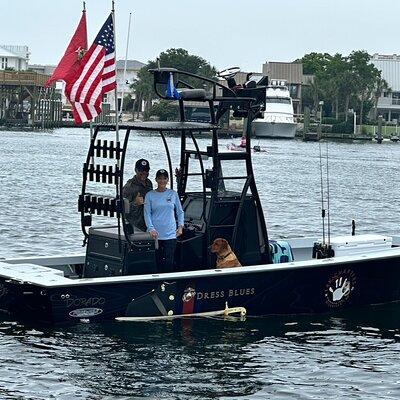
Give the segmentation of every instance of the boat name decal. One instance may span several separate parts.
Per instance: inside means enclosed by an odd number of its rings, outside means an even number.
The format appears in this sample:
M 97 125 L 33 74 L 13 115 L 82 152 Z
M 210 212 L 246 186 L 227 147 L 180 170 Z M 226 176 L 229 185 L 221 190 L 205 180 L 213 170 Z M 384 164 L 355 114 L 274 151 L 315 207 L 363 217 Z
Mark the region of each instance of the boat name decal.
M 88 298 L 73 298 L 65 299 L 66 304 L 67 308 L 73 307 L 77 307 L 81 306 L 86 307 L 91 307 L 95 306 L 104 305 L 106 301 L 104 297 L 92 297 Z
M 355 287 L 356 281 L 356 276 L 354 272 L 350 269 L 346 269 L 337 272 L 329 279 L 326 285 L 325 290 L 325 294 L 326 304 L 331 308 L 338 307 L 344 304 L 349 298 Z
M 212 299 L 225 298 L 243 296 L 249 296 L 254 295 L 255 291 L 254 287 L 250 288 L 246 288 L 232 289 L 216 291 L 201 292 L 197 292 L 196 295 L 196 299 L 199 300 L 207 300 Z
M 98 308 L 79 308 L 81 309 L 76 309 L 69 312 L 69 314 L 71 317 L 78 318 L 86 318 L 98 315 L 102 313 L 103 311 L 102 309 Z

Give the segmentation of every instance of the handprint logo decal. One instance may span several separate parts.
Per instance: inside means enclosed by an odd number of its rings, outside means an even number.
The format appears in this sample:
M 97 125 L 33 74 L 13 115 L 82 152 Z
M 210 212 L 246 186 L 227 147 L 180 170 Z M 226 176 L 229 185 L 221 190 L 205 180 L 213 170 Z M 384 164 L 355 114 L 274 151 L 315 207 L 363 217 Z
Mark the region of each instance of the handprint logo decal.
M 354 289 L 356 281 L 356 277 L 354 272 L 350 269 L 346 269 L 338 272 L 331 277 L 328 282 L 326 286 L 325 293 L 326 302 L 329 307 L 338 307 L 344 304 L 349 298 L 351 294 Z

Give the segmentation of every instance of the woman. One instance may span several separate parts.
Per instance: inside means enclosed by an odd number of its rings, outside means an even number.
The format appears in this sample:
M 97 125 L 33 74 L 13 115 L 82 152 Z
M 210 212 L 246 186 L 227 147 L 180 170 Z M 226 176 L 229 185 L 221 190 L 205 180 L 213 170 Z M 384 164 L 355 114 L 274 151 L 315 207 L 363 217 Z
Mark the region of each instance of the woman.
M 158 239 L 158 247 L 156 254 L 157 265 L 160 272 L 170 272 L 173 270 L 174 256 L 176 245 L 176 238 L 182 234 L 184 222 L 184 214 L 178 194 L 173 190 L 167 188 L 169 177 L 166 170 L 162 169 L 157 171 L 155 179 L 157 184 L 157 188 L 147 193 L 145 198 L 144 211 L 144 216 L 147 230 L 154 239 Z

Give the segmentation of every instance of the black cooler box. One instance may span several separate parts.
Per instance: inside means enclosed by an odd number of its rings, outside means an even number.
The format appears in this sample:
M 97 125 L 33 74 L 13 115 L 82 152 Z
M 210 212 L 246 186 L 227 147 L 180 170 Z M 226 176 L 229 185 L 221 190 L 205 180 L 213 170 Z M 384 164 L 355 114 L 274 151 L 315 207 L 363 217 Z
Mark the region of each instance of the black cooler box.
M 86 259 L 83 274 L 85 278 L 114 276 L 123 275 L 132 275 L 156 273 L 155 242 L 148 233 L 139 231 L 134 233 L 130 237 L 132 245 L 127 242 L 124 236 L 121 227 L 121 235 L 120 240 L 118 234 L 118 228 L 114 226 L 106 226 L 108 227 L 90 228 L 87 249 Z

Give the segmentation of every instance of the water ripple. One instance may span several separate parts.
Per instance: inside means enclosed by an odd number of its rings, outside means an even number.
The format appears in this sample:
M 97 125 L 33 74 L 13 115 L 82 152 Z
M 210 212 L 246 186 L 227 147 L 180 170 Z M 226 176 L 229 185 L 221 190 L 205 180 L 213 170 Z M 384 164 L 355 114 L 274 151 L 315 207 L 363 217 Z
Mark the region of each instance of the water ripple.
M 398 399 L 400 395 L 400 365 L 398 359 L 400 341 L 399 304 L 329 316 L 313 316 L 250 318 L 245 320 L 199 319 L 159 323 L 83 325 L 65 328 L 48 328 L 22 325 L 12 321 L 0 321 L 0 399 L 83 399 L 94 400 L 147 398 L 152 399 L 268 399 Z M 2 189 L 0 197 L 0 232 L 2 239 L 0 258 L 82 252 L 82 238 L 76 205 L 80 187 L 80 176 L 89 140 L 87 130 L 60 129 L 53 132 L 1 132 L 0 184 Z M 394 233 L 398 231 L 397 200 L 400 145 L 330 143 L 330 197 L 331 219 L 334 234 L 350 233 L 352 219 L 357 219 L 357 232 Z M 254 170 L 271 237 L 317 236 L 321 234 L 320 211 L 320 164 L 318 143 L 264 140 L 261 144 L 268 148 L 268 153 L 254 154 Z M 140 135 L 129 150 L 127 170 L 129 175 L 137 158 L 148 157 L 153 171 L 166 166 L 166 159 L 160 153 L 160 139 L 154 135 Z M 170 137 L 171 155 L 175 160 L 179 149 L 178 138 Z M 240 167 L 234 163 L 228 167 L 230 174 L 237 175 Z M 210 143 L 210 139 L 198 139 L 201 148 Z M 221 148 L 231 141 L 222 139 Z

